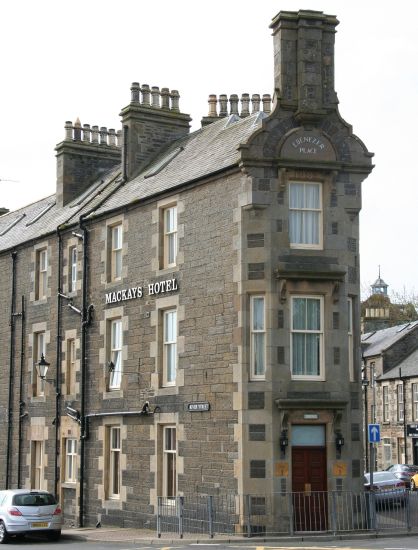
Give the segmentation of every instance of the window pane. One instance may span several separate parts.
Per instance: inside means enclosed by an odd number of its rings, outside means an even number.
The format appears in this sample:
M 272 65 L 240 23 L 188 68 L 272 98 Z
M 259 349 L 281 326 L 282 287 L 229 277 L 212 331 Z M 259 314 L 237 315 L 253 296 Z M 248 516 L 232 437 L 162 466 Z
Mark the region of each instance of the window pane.
M 305 184 L 305 202 L 304 207 L 309 208 L 317 209 L 320 207 L 319 194 L 319 184 Z
M 293 329 L 298 330 L 302 330 L 306 328 L 306 299 L 300 298 L 293 298 Z
M 290 193 L 289 194 L 290 198 L 289 203 L 291 208 L 302 208 L 304 205 L 304 188 L 303 184 L 291 183 L 289 189 Z
M 307 330 L 320 330 L 320 301 L 316 299 L 306 299 L 306 311 L 307 315 L 306 326 Z
M 260 297 L 261 298 L 253 298 L 253 330 L 264 330 L 264 298 Z
M 166 342 L 171 342 L 175 341 L 176 337 L 176 312 L 174 311 L 169 311 L 171 312 L 166 312 L 165 317 L 165 338 Z
M 264 375 L 265 369 L 264 354 L 265 344 L 264 346 L 265 338 L 265 333 L 254 333 L 253 336 L 254 363 L 254 375 Z

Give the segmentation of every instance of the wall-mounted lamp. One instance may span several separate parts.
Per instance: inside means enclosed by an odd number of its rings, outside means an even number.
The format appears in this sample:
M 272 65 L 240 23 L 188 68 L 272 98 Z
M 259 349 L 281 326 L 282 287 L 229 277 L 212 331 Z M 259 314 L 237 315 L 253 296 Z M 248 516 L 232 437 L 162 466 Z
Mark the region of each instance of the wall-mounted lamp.
M 81 424 L 81 416 L 79 411 L 69 406 L 66 406 L 66 414 L 73 420 Z
M 339 456 L 341 456 L 341 452 L 342 448 L 344 445 L 344 439 L 342 435 L 343 434 L 337 433 L 336 436 L 335 442 L 337 454 Z
M 43 380 L 47 380 L 46 377 L 47 372 L 50 365 L 50 363 L 45 360 L 44 354 L 41 354 L 41 357 L 39 362 L 35 364 L 38 376 Z
M 286 449 L 289 443 L 286 430 L 283 430 L 281 433 L 279 441 L 280 449 L 283 454 L 286 452 Z

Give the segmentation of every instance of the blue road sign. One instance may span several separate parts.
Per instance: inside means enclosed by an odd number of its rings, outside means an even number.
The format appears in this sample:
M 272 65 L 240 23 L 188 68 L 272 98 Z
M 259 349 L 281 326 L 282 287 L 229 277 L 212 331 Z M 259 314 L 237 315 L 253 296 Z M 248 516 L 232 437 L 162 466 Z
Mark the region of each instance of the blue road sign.
M 368 435 L 369 443 L 379 443 L 380 441 L 380 425 L 378 424 L 368 424 Z

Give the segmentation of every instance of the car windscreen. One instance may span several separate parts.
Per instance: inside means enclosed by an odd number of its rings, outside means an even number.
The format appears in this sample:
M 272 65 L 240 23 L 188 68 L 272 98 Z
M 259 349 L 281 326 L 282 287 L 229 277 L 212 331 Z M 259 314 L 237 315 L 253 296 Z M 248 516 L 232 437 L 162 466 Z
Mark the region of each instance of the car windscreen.
M 52 494 L 46 493 L 23 493 L 21 494 L 13 495 L 12 504 L 16 506 L 44 506 L 57 504 L 55 498 Z

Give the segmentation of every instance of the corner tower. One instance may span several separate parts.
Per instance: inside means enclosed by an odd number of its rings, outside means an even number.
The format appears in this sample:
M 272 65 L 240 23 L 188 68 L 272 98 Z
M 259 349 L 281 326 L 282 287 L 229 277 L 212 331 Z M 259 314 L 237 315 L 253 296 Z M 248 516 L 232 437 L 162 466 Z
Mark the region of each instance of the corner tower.
M 273 491 L 307 492 L 341 490 L 362 491 L 363 452 L 360 434 L 362 425 L 360 366 L 359 214 L 362 182 L 372 170 L 371 154 L 340 115 L 334 83 L 334 41 L 338 19 L 322 12 L 304 10 L 296 12 L 280 12 L 273 20 L 275 94 L 272 111 L 261 126 L 241 148 L 241 166 L 245 176 L 236 219 L 240 220 L 241 258 L 236 270 L 243 332 L 251 336 L 241 346 L 242 365 L 236 380 L 242 389 L 242 464 L 238 465 L 242 475 L 240 490 L 244 495 L 254 490 L 253 481 L 244 466 L 263 453 L 271 469 Z M 259 444 L 256 451 L 248 435 L 252 424 L 264 424 L 272 439 Z M 264 319 L 262 324 L 265 343 L 257 345 L 255 319 Z M 328 516 L 324 507 L 317 529 L 327 528 Z M 262 395 L 264 400 L 258 411 L 252 410 L 255 397 Z M 271 484 L 271 479 L 265 479 L 267 493 Z M 303 532 L 307 525 L 293 526 Z M 257 480 L 258 491 L 263 481 Z

